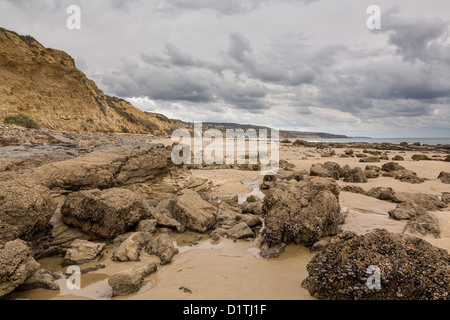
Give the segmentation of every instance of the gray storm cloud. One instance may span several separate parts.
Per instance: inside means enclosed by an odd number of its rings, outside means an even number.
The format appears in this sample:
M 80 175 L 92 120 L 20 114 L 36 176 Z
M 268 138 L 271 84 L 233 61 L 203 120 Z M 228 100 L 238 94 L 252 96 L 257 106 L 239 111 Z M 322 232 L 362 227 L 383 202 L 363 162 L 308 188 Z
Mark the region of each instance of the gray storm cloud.
M 131 99 L 137 107 L 164 113 L 184 120 L 235 121 L 273 126 L 283 129 L 330 131 L 346 134 L 379 136 L 389 134 L 413 136 L 420 132 L 428 136 L 450 136 L 450 44 L 449 40 L 450 2 L 443 0 L 431 0 L 427 5 L 422 1 L 378 0 L 382 13 L 382 29 L 373 31 L 366 29 L 367 5 L 356 0 L 333 1 L 319 0 L 226 0 L 154 0 L 110 1 L 0 0 L 0 17 L 2 26 L 24 34 L 31 34 L 45 45 L 66 51 L 73 56 L 82 70 L 109 94 Z M 83 29 L 74 33 L 65 28 L 66 9 L 69 4 L 81 5 Z

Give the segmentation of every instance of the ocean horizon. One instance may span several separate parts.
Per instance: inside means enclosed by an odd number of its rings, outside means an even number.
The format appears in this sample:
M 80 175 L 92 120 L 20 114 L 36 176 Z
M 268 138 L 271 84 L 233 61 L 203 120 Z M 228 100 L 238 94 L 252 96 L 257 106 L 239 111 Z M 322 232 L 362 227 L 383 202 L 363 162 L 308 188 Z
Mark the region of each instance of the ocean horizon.
M 382 143 L 399 144 L 403 142 L 407 142 L 409 144 L 419 143 L 423 145 L 440 145 L 438 144 L 445 145 L 450 144 L 450 138 L 302 138 L 300 139 L 309 142 L 318 142 L 341 143 L 355 143 L 359 142 L 374 143 Z M 288 139 L 294 141 L 298 139 Z

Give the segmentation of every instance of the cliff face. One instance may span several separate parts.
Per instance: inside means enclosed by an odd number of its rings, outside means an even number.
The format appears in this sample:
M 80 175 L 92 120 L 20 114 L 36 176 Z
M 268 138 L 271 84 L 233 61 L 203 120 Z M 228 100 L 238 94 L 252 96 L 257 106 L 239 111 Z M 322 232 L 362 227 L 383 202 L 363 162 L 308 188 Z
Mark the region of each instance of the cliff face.
M 30 114 L 43 128 L 76 131 L 118 132 L 167 134 L 179 126 L 162 115 L 142 112 L 126 101 L 106 95 L 76 67 L 73 59 L 64 52 L 44 47 L 32 37 L 18 35 L 17 33 L 0 28 L 0 123 L 8 115 L 22 112 Z

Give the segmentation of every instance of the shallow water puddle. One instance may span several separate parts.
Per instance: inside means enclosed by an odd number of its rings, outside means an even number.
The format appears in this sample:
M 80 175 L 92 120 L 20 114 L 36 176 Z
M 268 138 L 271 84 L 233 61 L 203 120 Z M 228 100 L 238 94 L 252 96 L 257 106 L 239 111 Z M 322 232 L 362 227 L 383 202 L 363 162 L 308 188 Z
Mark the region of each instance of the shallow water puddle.
M 252 188 L 252 190 L 251 192 L 239 197 L 239 204 L 243 204 L 246 200 L 248 197 L 253 195 L 257 196 L 261 199 L 264 199 L 265 195 L 260 189 L 260 185 L 258 181 L 256 180 L 254 181 L 245 181 L 244 183 Z
M 68 278 L 64 276 L 58 282 L 60 288 L 60 292 L 59 296 L 69 295 L 73 295 L 85 298 L 97 300 L 107 300 L 111 299 L 112 295 L 112 288 L 109 286 L 108 281 L 109 275 L 103 274 L 93 273 L 89 273 L 81 276 L 81 288 L 77 290 L 68 288 Z

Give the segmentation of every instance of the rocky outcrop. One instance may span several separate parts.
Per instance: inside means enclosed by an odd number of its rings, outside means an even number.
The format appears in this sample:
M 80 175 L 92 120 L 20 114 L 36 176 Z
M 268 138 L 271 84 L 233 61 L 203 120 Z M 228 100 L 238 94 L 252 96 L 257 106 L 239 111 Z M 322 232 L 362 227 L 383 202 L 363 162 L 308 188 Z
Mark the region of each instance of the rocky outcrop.
M 398 199 L 395 192 L 392 188 L 388 187 L 389 188 L 380 187 L 376 187 L 366 192 L 366 195 L 380 200 L 389 201 L 396 203 L 398 203 L 402 202 L 402 201 Z
M 410 300 L 448 300 L 450 288 L 450 256 L 446 250 L 435 247 L 423 240 L 412 236 L 389 233 L 385 230 L 376 230 L 361 237 L 353 233 L 346 233 L 333 238 L 327 248 L 313 258 L 307 267 L 309 277 L 301 284 L 313 296 L 320 299 L 335 300 L 395 300 L 399 299 Z M 374 274 L 378 269 L 380 278 L 379 288 L 375 287 Z
M 104 189 L 134 183 L 149 181 L 162 174 L 167 173 L 171 166 L 170 157 L 170 151 L 161 145 L 146 145 L 136 149 L 115 149 L 108 151 L 101 152 L 101 151 L 73 159 L 53 163 L 36 168 L 30 175 L 51 189 L 56 188 L 75 191 L 81 190 L 98 189 Z
M 143 265 L 123 272 L 118 273 L 114 275 L 108 279 L 108 283 L 112 289 L 112 295 L 113 297 L 132 294 L 138 292 L 142 285 L 144 278 L 157 271 L 157 267 L 155 263 L 147 263 Z
M 174 218 L 189 230 L 201 233 L 205 233 L 213 227 L 216 222 L 215 215 L 218 209 L 202 199 L 198 193 L 192 190 L 183 190 L 181 195 L 177 199 L 173 214 Z
M 264 240 L 270 247 L 283 243 L 293 243 L 311 246 L 322 237 L 337 234 L 339 224 L 344 223 L 345 218 L 341 212 L 339 204 L 339 197 L 340 189 L 335 180 L 315 177 L 304 181 L 292 181 L 289 183 L 278 183 L 276 187 L 271 188 L 264 201 L 264 205 L 265 221 L 266 227 L 264 231 Z
M 409 220 L 422 215 L 429 211 L 435 211 L 446 207 L 446 204 L 440 200 L 437 196 L 426 194 L 419 194 L 403 194 L 402 202 L 398 204 L 394 210 L 389 211 L 389 215 L 394 219 L 399 220 Z
M 367 179 L 362 169 L 358 167 L 357 168 L 346 170 L 344 170 L 343 177 L 344 177 L 344 181 L 350 183 L 367 183 L 368 180 Z
M 77 239 L 70 244 L 70 249 L 68 249 L 64 258 L 64 265 L 81 265 L 91 261 L 98 257 L 101 254 L 105 247 L 105 243 L 96 243 L 84 240 Z
M 355 193 L 355 194 L 359 194 L 366 195 L 366 191 L 362 188 L 358 186 L 350 185 L 346 185 L 341 188 L 341 191 Z
M 443 202 L 448 205 L 450 202 L 450 193 L 443 193 L 442 196 L 442 202 Z
M 327 162 L 323 164 L 313 164 L 310 170 L 310 175 L 325 178 L 332 178 L 338 181 L 343 174 L 343 173 L 342 169 L 339 164 L 332 162 Z
M 129 190 L 115 188 L 102 191 L 98 190 L 80 191 L 72 194 L 68 196 L 61 210 L 64 223 L 70 226 L 78 228 L 84 232 L 90 234 L 107 239 L 112 239 L 119 235 L 131 230 L 139 221 L 150 217 L 150 208 L 145 199 Z
M 386 172 L 391 172 L 395 171 L 406 170 L 405 168 L 401 166 L 397 163 L 393 162 L 389 162 L 389 163 L 384 164 L 381 169 Z
M 400 182 L 405 182 L 415 184 L 420 184 L 424 182 L 426 180 L 423 178 L 418 177 L 416 173 L 408 170 L 402 170 L 400 171 L 396 171 L 395 179 L 402 181 Z
M 47 230 L 49 222 L 57 207 L 56 203 L 53 201 L 49 190 L 34 180 L 30 179 L 17 179 L 0 182 L 0 243 L 14 240 L 17 238 L 30 238 L 35 232 Z
M 414 218 L 408 222 L 404 229 L 404 232 L 415 233 L 425 236 L 430 235 L 434 236 L 436 238 L 440 238 L 441 234 L 438 219 L 431 213 L 427 212 Z
M 23 240 L 15 240 L 0 246 L 0 298 L 5 296 L 12 292 L 23 283 L 40 268 L 40 265 L 34 260 L 32 251 Z
M 432 160 L 426 155 L 422 155 L 418 154 L 420 155 L 413 155 L 412 158 L 413 161 L 423 161 Z
M 443 182 L 442 183 L 446 184 L 450 184 L 450 173 L 448 172 L 441 172 L 438 178 L 439 179 Z
M 380 176 L 379 172 L 372 170 L 365 170 L 364 173 L 366 178 L 369 179 L 374 179 L 379 177 Z
M 376 163 L 380 162 L 380 157 L 376 156 L 366 156 L 362 158 L 361 158 L 359 162 L 364 163 Z

